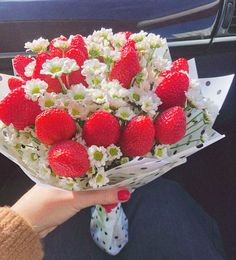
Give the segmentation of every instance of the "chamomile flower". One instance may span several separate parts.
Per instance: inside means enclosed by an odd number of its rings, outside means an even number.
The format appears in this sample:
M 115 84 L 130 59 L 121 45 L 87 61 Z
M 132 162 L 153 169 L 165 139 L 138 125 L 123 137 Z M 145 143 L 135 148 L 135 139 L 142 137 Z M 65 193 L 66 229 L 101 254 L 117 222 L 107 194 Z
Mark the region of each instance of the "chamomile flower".
M 107 177 L 106 172 L 102 169 L 100 169 L 97 173 L 95 177 L 91 178 L 89 181 L 89 185 L 93 188 L 97 188 L 101 187 L 105 185 L 109 182 L 109 178 Z
M 58 106 L 59 106 L 59 102 L 57 98 L 57 95 L 56 94 L 52 92 L 52 93 L 45 92 L 44 95 L 39 97 L 38 101 L 41 108 L 43 110 L 54 108 Z
M 90 178 L 94 177 L 93 176 L 96 172 L 96 168 L 92 166 L 91 166 L 87 172 L 86 171 L 86 175 Z
M 85 103 L 91 99 L 90 94 L 87 89 L 83 84 L 78 84 L 76 85 L 72 85 L 70 89 L 69 89 L 67 93 L 68 93 L 68 95 L 71 99 L 76 101 L 80 103 Z
M 112 43 L 114 47 L 120 49 L 126 42 L 127 41 L 124 33 L 117 33 L 113 35 L 112 39 Z
M 166 70 L 170 69 L 171 65 L 171 62 L 167 59 L 163 58 L 158 55 L 155 55 L 153 59 L 151 64 L 153 69 L 159 72 L 162 72 Z
M 135 33 L 130 36 L 129 38 L 137 42 L 139 42 L 143 41 L 143 39 L 147 36 L 147 32 L 144 32 L 142 29 L 139 33 Z
M 58 39 L 53 43 L 53 45 L 54 47 L 59 48 L 64 51 L 65 50 L 70 46 L 70 40 L 65 41 Z
M 135 114 L 131 108 L 129 107 L 120 107 L 116 112 L 116 114 L 115 115 L 120 118 L 124 120 L 127 120 L 128 121 L 132 119 L 135 115 Z
M 151 91 L 149 91 L 148 94 L 144 95 L 141 99 L 142 106 L 141 107 L 142 110 L 147 113 L 151 116 L 152 116 L 156 115 L 157 109 L 158 111 L 158 107 L 161 103 L 161 101 L 160 99 L 156 94 Z
M 168 157 L 168 153 L 169 145 L 156 145 L 154 149 L 154 156 L 159 159 L 163 159 Z
M 138 87 L 132 87 L 131 89 L 130 87 L 129 94 L 129 100 L 137 105 L 141 105 L 142 103 L 142 98 L 145 94 L 145 92 L 143 91 L 144 90 Z
M 24 48 L 26 48 L 26 51 L 38 52 L 42 51 L 46 51 L 48 46 L 49 46 L 49 42 L 48 40 L 41 37 L 39 38 L 40 39 L 34 40 L 31 42 L 26 42 Z
M 204 122 L 207 123 L 211 124 L 214 123 L 214 122 L 216 118 L 219 113 L 219 109 L 217 105 L 211 100 L 210 99 L 206 99 L 205 103 L 204 116 Z
M 86 120 L 87 116 L 89 112 L 89 111 L 88 107 L 78 103 L 78 102 L 73 101 L 71 102 L 70 103 L 68 107 L 68 111 L 71 116 L 75 119 L 77 119 L 77 118 L 82 120 Z
M 39 164 L 39 156 L 36 149 L 32 149 L 32 148 L 27 147 L 23 149 L 22 150 L 23 154 L 22 155 L 22 161 L 31 168 L 36 169 L 34 168 L 38 168 Z
M 107 147 L 108 159 L 108 160 L 112 161 L 116 159 L 120 159 L 120 158 L 122 155 L 122 153 L 119 147 L 113 144 Z
M 28 98 L 34 101 L 38 100 L 39 97 L 43 95 L 46 91 L 47 87 L 48 89 L 48 84 L 45 82 L 39 79 L 33 79 L 28 81 L 27 81 L 25 85 L 23 86 L 25 90 L 26 96 Z
M 46 60 L 46 61 L 42 66 L 40 73 L 45 75 L 49 75 L 53 78 L 58 78 L 62 76 L 62 74 L 69 74 L 79 69 L 79 67 L 74 59 L 56 57 L 50 60 Z
M 105 91 L 98 89 L 92 89 L 91 93 L 90 91 L 92 97 L 92 101 L 96 103 L 97 104 L 103 104 L 107 102 L 107 96 L 105 92 Z
M 32 77 L 36 63 L 35 59 L 34 61 L 30 62 L 25 68 L 25 72 L 24 73 L 26 77 Z
M 107 65 L 98 61 L 97 59 L 93 59 L 89 60 L 86 60 L 83 65 L 82 68 L 83 68 L 81 72 L 84 77 L 85 75 L 87 83 L 91 86 L 96 88 L 100 86 L 100 84 L 105 77 L 106 79 L 106 73 L 108 69 Z
M 79 133 L 75 133 L 77 134 L 71 139 L 81 144 L 86 147 L 86 143 L 84 139 L 83 140 L 82 135 L 80 131 Z
M 88 148 L 88 152 L 89 158 L 91 165 L 96 166 L 94 167 L 101 168 L 99 167 L 105 166 L 107 159 L 106 147 L 105 149 L 103 146 L 99 147 L 95 145 L 92 145 L 92 146 Z

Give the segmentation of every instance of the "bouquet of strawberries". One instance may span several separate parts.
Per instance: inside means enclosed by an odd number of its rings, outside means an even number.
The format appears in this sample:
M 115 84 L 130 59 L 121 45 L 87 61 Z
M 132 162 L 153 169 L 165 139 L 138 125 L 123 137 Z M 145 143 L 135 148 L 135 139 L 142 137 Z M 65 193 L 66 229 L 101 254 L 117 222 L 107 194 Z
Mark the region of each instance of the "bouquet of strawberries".
M 6 94 L 0 102 L 0 130 L 1 152 L 20 165 L 27 175 L 37 182 L 70 190 L 82 190 L 125 185 L 134 189 L 153 180 L 172 168 L 184 162 L 186 156 L 223 137 L 211 129 L 220 107 L 203 94 L 201 84 L 195 79 L 190 78 L 188 61 L 183 57 L 171 62 L 166 40 L 157 35 L 140 32 L 141 33 L 120 32 L 114 34 L 111 29 L 102 29 L 86 37 L 74 34 L 68 38 L 61 36 L 50 41 L 42 38 L 25 43 L 26 50 L 30 55 L 18 55 L 13 60 L 13 67 L 17 77 L 6 76 L 8 87 L 4 86 Z M 117 207 L 113 227 L 119 227 L 119 222 L 127 222 L 121 207 Z M 112 252 L 102 245 L 109 253 L 116 254 L 127 241 L 127 227 L 126 233 L 122 235 L 124 244 Z M 105 209 L 102 217 L 95 208 L 93 214 L 97 214 L 104 224 Z M 95 223 L 90 222 L 93 236 L 96 232 Z M 112 214 L 114 205 L 106 208 L 108 214 Z M 111 232 L 110 244 L 114 244 L 114 232 Z

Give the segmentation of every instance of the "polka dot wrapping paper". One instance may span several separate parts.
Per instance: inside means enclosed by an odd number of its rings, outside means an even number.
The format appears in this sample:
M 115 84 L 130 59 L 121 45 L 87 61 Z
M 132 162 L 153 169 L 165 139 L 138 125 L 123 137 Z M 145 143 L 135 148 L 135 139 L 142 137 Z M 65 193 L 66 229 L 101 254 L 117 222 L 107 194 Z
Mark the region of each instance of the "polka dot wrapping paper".
M 121 165 L 107 171 L 107 177 L 110 179 L 108 184 L 101 189 L 127 186 L 131 191 L 150 182 L 177 166 L 186 162 L 187 157 L 222 139 L 225 136 L 213 130 L 211 126 L 203 125 L 199 119 L 202 115 L 198 109 L 194 108 L 186 112 L 187 120 L 187 131 L 184 138 L 180 141 L 170 146 L 170 153 L 168 157 L 163 159 L 148 157 L 136 157 L 127 163 Z M 118 254 L 128 241 L 128 221 L 120 204 L 118 207 L 114 209 L 109 213 L 105 212 L 104 208 L 97 206 L 92 209 L 91 230 L 91 234 L 96 244 L 107 252 L 112 255 Z M 203 78 L 199 79 L 203 96 L 212 100 L 220 110 L 230 88 L 234 75 L 227 76 L 211 78 Z M 52 187 L 62 188 L 53 177 L 47 180 L 40 177 L 37 172 L 28 167 L 22 160 L 17 152 L 5 143 L 4 138 L 0 137 L 0 152 L 20 167 L 28 177 L 32 179 L 35 183 Z M 2 74 L 0 74 L 0 100 L 8 94 L 7 81 L 10 76 Z M 189 61 L 189 74 L 191 78 L 198 78 L 197 71 L 194 58 Z M 91 190 L 86 179 L 81 178 L 80 183 L 72 189 L 76 190 Z M 206 133 L 209 138 L 203 142 L 198 142 Z M 216 115 L 212 122 L 216 120 Z

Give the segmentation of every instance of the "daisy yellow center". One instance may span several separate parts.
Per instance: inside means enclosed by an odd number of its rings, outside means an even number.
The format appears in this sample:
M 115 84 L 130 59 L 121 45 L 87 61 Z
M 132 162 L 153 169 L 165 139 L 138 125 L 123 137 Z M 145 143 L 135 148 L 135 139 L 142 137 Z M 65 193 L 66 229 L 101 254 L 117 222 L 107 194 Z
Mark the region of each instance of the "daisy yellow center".
M 31 153 L 30 158 L 32 161 L 36 161 L 38 158 L 37 154 L 33 153 Z
M 61 69 L 61 66 L 54 66 L 56 67 L 52 67 L 50 71 L 52 72 L 50 73 L 56 73 L 60 71 L 61 71 L 62 67 Z
M 45 47 L 41 46 L 37 46 L 32 49 L 35 53 L 36 52 L 45 51 L 47 49 Z
M 129 114 L 125 112 L 122 112 L 121 115 L 123 118 L 128 118 L 129 116 Z
M 36 94 L 40 93 L 40 88 L 38 86 L 34 86 L 36 87 L 33 87 L 32 92 L 32 94 Z
M 78 94 L 74 95 L 74 99 L 77 100 L 81 100 L 85 98 L 86 97 L 82 94 L 80 93 L 76 93 Z
M 96 178 L 96 182 L 98 182 L 98 183 L 102 181 L 103 177 L 101 174 L 97 174 Z
M 116 156 L 118 153 L 117 149 L 115 148 L 111 148 L 109 151 L 111 156 Z
M 72 115 L 75 116 L 79 115 L 79 111 L 76 109 L 72 109 Z
M 157 155 L 155 156 L 162 157 L 163 153 L 162 149 L 156 149 L 155 154 Z
M 138 94 L 134 93 L 133 95 L 133 99 L 136 101 L 140 101 L 140 96 Z
M 50 107 L 54 105 L 54 102 L 51 100 L 46 100 L 45 103 L 45 107 Z
M 97 161 L 101 161 L 103 159 L 103 155 L 102 152 L 96 151 L 95 151 L 93 155 L 95 160 Z

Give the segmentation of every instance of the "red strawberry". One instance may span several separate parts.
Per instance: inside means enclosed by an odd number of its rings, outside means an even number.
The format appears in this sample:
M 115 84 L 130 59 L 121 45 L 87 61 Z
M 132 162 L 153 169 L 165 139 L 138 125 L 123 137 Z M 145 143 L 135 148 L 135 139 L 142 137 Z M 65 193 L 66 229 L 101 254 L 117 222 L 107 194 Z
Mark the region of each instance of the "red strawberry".
M 127 156 L 141 156 L 147 154 L 151 149 L 153 145 L 154 139 L 155 131 L 153 123 L 149 117 L 147 116 L 136 116 L 127 124 L 122 133 L 120 143 L 122 153 Z
M 173 72 L 176 71 L 180 71 L 182 70 L 188 72 L 189 72 L 189 70 L 188 61 L 184 58 L 180 58 L 176 60 L 172 63 L 171 71 Z
M 76 71 L 72 72 L 69 76 L 69 81 L 70 85 L 82 83 L 83 84 L 86 86 L 87 86 L 87 81 L 86 83 L 85 78 L 81 73 L 82 68 L 81 68 L 84 63 L 85 60 L 87 59 L 84 54 L 80 49 L 71 48 L 66 52 L 65 56 L 71 59 L 74 59 L 80 68 L 78 71 Z
M 125 51 L 126 48 L 130 48 L 130 47 L 134 49 L 135 50 L 136 50 L 135 47 L 136 42 L 133 40 L 130 39 L 128 40 L 127 41 L 122 47 L 120 51 L 122 52 Z
M 59 141 L 66 140 L 67 140 L 73 137 L 76 132 L 76 124 L 72 117 L 65 111 L 57 109 L 49 109 L 51 110 L 46 110 L 44 111 L 36 117 L 35 124 L 35 128 L 36 134 L 39 140 L 45 144 L 51 145 Z
M 65 41 L 69 40 L 65 37 L 63 36 L 59 36 L 61 37 L 55 38 L 50 42 L 49 49 L 49 51 L 51 55 L 51 56 L 56 57 L 56 56 L 61 58 L 63 55 L 63 51 L 59 48 L 55 47 L 54 44 L 57 40 Z
M 106 147 L 112 144 L 116 144 L 119 140 L 120 134 L 120 126 L 118 120 L 111 114 L 107 112 L 101 111 L 97 111 L 91 115 L 85 123 L 83 127 L 83 137 L 86 142 L 87 145 L 89 146 L 93 145 L 102 146 Z
M 159 114 L 157 118 L 154 123 L 155 127 L 155 137 L 159 143 L 164 144 L 173 144 L 177 142 L 182 139 L 185 134 L 186 130 L 186 117 L 184 111 L 181 107 L 177 106 L 170 108 Z
M 34 59 L 26 56 L 21 55 L 17 55 L 13 60 L 13 66 L 19 76 L 24 80 L 28 80 L 31 78 L 26 76 L 25 75 L 25 67 L 30 63 L 33 61 L 34 61 Z
M 33 74 L 33 78 L 40 78 L 40 79 L 45 81 L 48 85 L 47 92 L 52 92 L 59 93 L 63 90 L 62 89 L 61 85 L 58 79 L 54 78 L 53 78 L 49 75 L 44 75 L 40 73 L 42 66 L 46 61 L 46 60 L 50 60 L 53 58 L 50 53 L 44 52 L 40 52 L 36 57 L 36 63 Z M 65 84 L 65 76 L 63 76 L 63 81 Z
M 88 52 L 86 47 L 85 44 L 84 40 L 82 36 L 78 34 L 79 35 L 76 35 L 72 38 L 70 48 L 75 48 L 81 51 L 84 55 L 85 59 L 88 59 Z
M 184 106 L 184 105 L 186 101 L 186 97 L 185 93 L 188 89 L 189 85 L 189 80 L 188 76 L 184 73 L 180 72 L 172 72 L 174 73 L 169 73 L 161 82 L 157 87 L 155 91 L 155 92 L 160 99 L 161 99 L 162 103 L 160 106 L 161 109 L 166 109 L 173 106 Z
M 117 79 L 125 88 L 129 88 L 132 80 L 141 70 L 137 53 L 133 47 L 126 47 L 121 53 L 121 60 L 117 61 L 114 63 L 109 76 L 109 80 Z
M 12 77 L 8 79 L 8 86 L 11 91 L 12 91 L 17 88 L 18 88 L 25 84 L 25 81 L 22 80 L 18 78 Z
M 53 145 L 50 149 L 48 155 L 48 161 L 50 166 L 55 174 L 59 176 L 70 177 L 75 178 L 73 177 L 78 177 L 82 176 L 88 171 L 89 167 L 89 162 L 88 155 L 86 149 L 82 145 L 75 141 L 69 140 L 67 141 L 63 141 Z
M 4 99 L 0 101 L 0 119 L 3 123 L 7 125 L 7 126 L 12 123 L 14 127 L 20 130 L 22 130 L 26 127 L 34 124 L 35 119 L 38 114 L 40 114 L 41 110 L 38 104 L 38 102 L 34 102 L 30 100 L 25 97 L 25 92 L 23 88 L 17 88 L 7 95 Z

